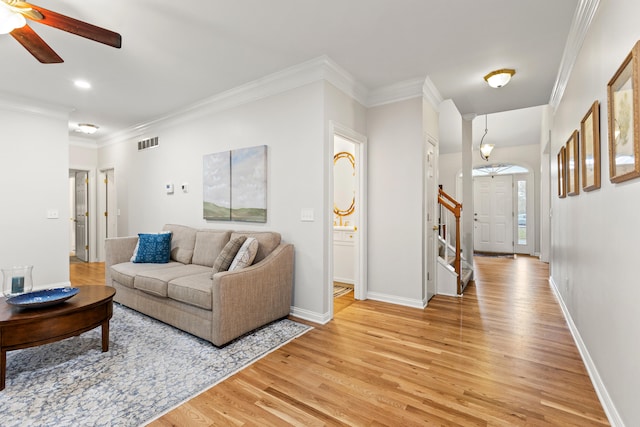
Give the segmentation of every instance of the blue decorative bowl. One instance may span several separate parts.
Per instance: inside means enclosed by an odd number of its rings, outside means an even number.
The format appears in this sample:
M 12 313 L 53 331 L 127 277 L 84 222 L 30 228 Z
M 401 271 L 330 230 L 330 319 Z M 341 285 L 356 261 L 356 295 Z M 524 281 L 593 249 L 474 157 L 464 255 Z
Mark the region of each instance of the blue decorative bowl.
M 7 298 L 6 303 L 23 308 L 39 308 L 53 305 L 61 303 L 67 300 L 75 295 L 79 292 L 79 288 L 66 287 L 64 288 L 59 288 L 40 290 L 22 294 Z

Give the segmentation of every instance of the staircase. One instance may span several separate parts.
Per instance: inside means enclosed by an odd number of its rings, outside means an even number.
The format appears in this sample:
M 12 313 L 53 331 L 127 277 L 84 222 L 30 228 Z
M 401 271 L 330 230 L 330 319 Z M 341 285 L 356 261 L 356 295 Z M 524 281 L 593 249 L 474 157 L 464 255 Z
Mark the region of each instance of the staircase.
M 468 262 L 462 250 L 461 242 L 460 219 L 462 208 L 462 204 L 457 201 L 441 189 L 439 189 L 438 202 L 441 207 L 440 222 L 438 228 L 438 235 L 439 247 L 437 281 L 437 293 L 442 295 L 459 296 L 463 294 L 465 288 L 473 278 L 473 271 L 472 264 Z

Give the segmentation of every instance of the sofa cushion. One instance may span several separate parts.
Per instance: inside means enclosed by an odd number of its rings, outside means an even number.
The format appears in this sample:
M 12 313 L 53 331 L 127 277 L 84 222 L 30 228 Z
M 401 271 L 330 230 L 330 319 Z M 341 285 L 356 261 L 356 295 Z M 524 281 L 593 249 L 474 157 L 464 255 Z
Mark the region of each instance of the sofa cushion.
M 192 264 L 182 265 L 161 269 L 154 269 L 140 272 L 135 276 L 133 287 L 137 289 L 157 296 L 168 297 L 167 287 L 169 281 L 177 278 L 205 272 L 210 272 L 209 268 Z
M 259 244 L 258 250 L 253 263 L 258 263 L 273 251 L 281 242 L 281 235 L 276 232 L 251 232 L 237 231 L 239 232 L 232 232 L 231 239 L 240 236 L 251 237 L 256 238 Z
M 196 232 L 195 247 L 192 260 L 192 263 L 208 267 L 212 267 L 214 262 L 225 246 L 229 242 L 231 233 L 230 231 L 206 230 L 200 230 Z
M 116 264 L 110 267 L 110 274 L 113 280 L 127 287 L 132 288 L 134 287 L 134 280 L 136 275 L 141 272 L 156 269 L 162 269 L 183 265 L 174 261 L 167 264 L 155 264 L 139 263 L 125 262 L 123 263 Z
M 173 280 L 168 283 L 168 297 L 175 300 L 201 308 L 208 310 L 212 310 L 212 279 L 210 269 L 208 272 L 203 274 L 199 274 L 182 277 Z
M 246 236 L 237 236 L 232 238 L 224 247 L 214 262 L 213 267 L 213 274 L 222 271 L 227 271 L 238 251 L 246 239 Z
M 172 231 L 171 248 L 171 259 L 180 262 L 184 264 L 188 264 L 192 262 L 192 257 L 194 252 L 194 248 L 196 240 L 196 234 L 197 230 L 191 227 L 173 224 L 167 224 L 163 227 L 163 231 Z
M 250 237 L 245 240 L 242 246 L 239 250 L 231 264 L 228 271 L 232 271 L 244 268 L 251 265 L 254 260 L 258 250 L 259 245 L 257 239 Z
M 131 258 L 131 262 L 138 263 L 168 263 L 170 260 L 171 236 L 171 232 L 163 232 L 159 233 L 138 233 L 138 241 L 132 257 Z

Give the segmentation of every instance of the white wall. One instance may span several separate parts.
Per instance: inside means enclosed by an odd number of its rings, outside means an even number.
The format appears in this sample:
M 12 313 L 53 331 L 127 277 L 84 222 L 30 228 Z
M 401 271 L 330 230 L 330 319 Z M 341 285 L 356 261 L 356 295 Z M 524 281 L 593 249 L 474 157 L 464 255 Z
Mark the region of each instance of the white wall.
M 96 169 L 98 162 L 98 153 L 97 144 L 94 142 L 85 142 L 82 140 L 73 138 L 75 139 L 70 140 L 69 149 L 69 167 L 83 170 Z
M 423 173 L 422 98 L 408 100 L 371 108 L 367 117 L 367 133 L 369 140 L 369 178 L 368 183 L 369 199 L 369 238 L 368 243 L 369 265 L 369 298 L 417 306 L 422 305 L 422 214 L 423 192 L 422 181 Z
M 609 181 L 607 128 L 607 104 L 606 85 L 640 36 L 640 28 L 637 18 L 640 14 L 640 4 L 636 0 L 600 1 L 600 8 L 590 28 L 574 67 L 563 98 L 553 118 L 551 151 L 552 195 L 551 280 L 559 291 L 563 302 L 579 335 L 589 368 L 603 398 L 605 406 L 614 422 L 632 426 L 640 425 L 640 407 L 637 394 L 640 381 L 638 326 L 640 322 L 638 274 L 638 244 L 640 237 L 638 214 L 640 207 L 640 179 L 614 185 Z M 595 100 L 600 100 L 600 122 L 602 186 L 599 190 L 561 199 L 556 196 L 557 174 L 556 155 L 573 130 L 579 128 L 581 119 Z
M 17 265 L 33 265 L 34 289 L 69 284 L 69 261 L 68 132 L 68 112 L 52 106 L 41 106 L 28 100 L 16 99 L 4 94 L 0 98 L 0 128 L 2 132 L 0 148 L 0 173 L 2 209 L 0 225 L 0 260 L 2 269 Z M 59 219 L 47 219 L 48 210 L 57 210 Z
M 203 228 L 270 230 L 281 232 L 283 240 L 295 244 L 295 276 L 293 304 L 304 315 L 313 316 L 325 312 L 323 279 L 325 262 L 324 219 L 330 220 L 329 212 L 325 213 L 324 187 L 324 139 L 325 133 L 323 99 L 326 87 L 319 82 L 223 111 L 203 107 L 179 117 L 151 126 L 144 134 L 101 148 L 99 153 L 100 165 L 114 165 L 118 190 L 118 203 L 121 213 L 118 229 L 120 235 L 131 235 L 139 232 L 160 230 L 164 223 L 177 223 Z M 214 221 L 208 222 L 202 219 L 202 167 L 203 155 L 232 149 L 264 144 L 268 146 L 268 173 L 267 224 Z M 136 140 L 159 136 L 159 147 L 138 152 Z M 302 222 L 299 217 L 303 208 L 313 209 L 316 219 L 312 222 Z M 172 196 L 165 193 L 165 183 L 174 183 L 175 192 Z M 183 183 L 189 183 L 189 193 L 183 193 L 178 187 Z

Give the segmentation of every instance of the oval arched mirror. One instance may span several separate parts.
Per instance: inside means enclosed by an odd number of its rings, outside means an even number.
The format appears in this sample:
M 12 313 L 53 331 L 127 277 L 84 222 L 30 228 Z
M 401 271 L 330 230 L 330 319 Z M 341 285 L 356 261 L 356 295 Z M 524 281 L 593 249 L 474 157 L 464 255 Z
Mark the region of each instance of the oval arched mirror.
M 355 210 L 355 160 L 354 155 L 348 152 L 339 152 L 334 155 L 334 213 L 339 217 L 340 221 L 339 225 L 343 225 L 343 217 L 351 215 Z

